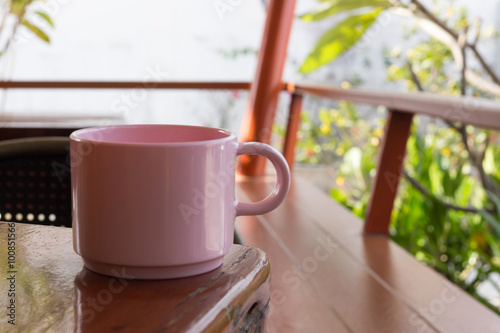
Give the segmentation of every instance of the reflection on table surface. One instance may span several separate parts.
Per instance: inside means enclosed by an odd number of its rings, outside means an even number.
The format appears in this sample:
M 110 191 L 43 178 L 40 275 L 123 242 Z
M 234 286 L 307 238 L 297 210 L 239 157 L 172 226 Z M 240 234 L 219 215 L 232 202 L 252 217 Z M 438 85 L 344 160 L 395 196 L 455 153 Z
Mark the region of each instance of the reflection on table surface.
M 180 279 L 148 281 L 127 279 L 126 271 L 118 271 L 115 278 L 97 274 L 85 268 L 81 259 L 73 250 L 71 229 L 23 224 L 0 223 L 0 262 L 7 263 L 11 259 L 12 265 L 0 270 L 0 288 L 7 291 L 14 285 L 12 298 L 5 292 L 2 304 L 10 304 L 10 299 L 14 299 L 16 329 L 20 332 L 52 331 L 61 332 L 75 331 L 80 332 L 119 330 L 124 331 L 155 331 L 162 330 L 175 332 L 189 328 L 195 330 L 209 327 L 217 331 L 251 325 L 260 327 L 264 324 L 269 298 L 269 265 L 263 252 L 252 248 L 236 245 L 224 259 L 223 265 L 215 270 L 202 275 Z M 0 331 L 9 331 L 9 316 L 0 316 Z

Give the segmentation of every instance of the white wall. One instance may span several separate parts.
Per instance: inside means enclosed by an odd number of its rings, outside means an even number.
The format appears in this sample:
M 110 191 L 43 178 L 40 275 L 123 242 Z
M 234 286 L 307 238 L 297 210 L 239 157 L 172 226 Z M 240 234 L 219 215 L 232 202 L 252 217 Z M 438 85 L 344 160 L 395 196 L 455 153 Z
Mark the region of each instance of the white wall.
M 45 28 L 52 40 L 49 45 L 24 32 L 10 54 L 0 58 L 0 72 L 4 78 L 18 80 L 141 80 L 152 72 L 159 72 L 160 80 L 235 80 L 248 81 L 253 78 L 257 58 L 250 54 L 231 59 L 222 55 L 221 50 L 247 49 L 258 50 L 265 17 L 265 12 L 261 0 L 160 1 L 110 0 L 106 1 L 88 0 L 48 0 L 41 5 L 53 18 L 56 29 Z M 246 93 L 236 97 L 231 93 L 183 92 L 149 91 L 145 94 L 140 90 L 91 91 L 53 90 L 8 91 L 0 106 L 1 117 L 13 120 L 29 115 L 40 117 L 51 114 L 64 115 L 113 115 L 124 118 L 129 122 L 167 122 L 218 125 L 221 111 L 227 109 L 234 113 L 231 129 L 237 130 L 245 105 Z M 332 25 L 332 20 L 310 24 L 295 19 L 284 74 L 285 80 L 303 80 L 324 81 L 338 84 L 359 74 L 370 87 L 383 88 L 385 72 L 382 60 L 382 48 L 402 43 L 402 18 L 390 15 L 387 25 L 366 41 L 365 46 L 308 76 L 298 75 L 297 70 L 322 33 Z M 486 25 L 493 23 L 500 12 L 500 0 L 481 1 L 481 7 L 471 1 L 460 0 L 468 5 L 471 16 L 481 16 Z M 500 43 L 480 45 L 490 60 L 500 67 Z M 317 7 L 318 2 L 313 0 L 298 0 L 296 13 L 300 14 Z M 219 2 L 237 4 L 222 15 L 214 5 Z M 234 99 L 234 106 L 227 102 Z
M 152 72 L 158 72 L 160 80 L 202 80 L 223 81 L 238 80 L 249 81 L 253 78 L 256 62 L 255 55 L 241 56 L 234 60 L 221 55 L 221 51 L 246 48 L 257 49 L 259 45 L 265 16 L 264 6 L 258 1 L 242 1 L 229 12 L 220 15 L 211 1 L 154 1 L 112 0 L 108 1 L 86 0 L 48 0 L 45 10 L 51 14 L 56 25 L 55 29 L 45 28 L 52 40 L 49 45 L 28 34 L 14 45 L 13 52 L 0 60 L 3 77 L 15 80 L 141 80 Z M 50 113 L 65 114 L 117 114 L 128 108 L 127 121 L 143 122 L 212 123 L 213 111 L 220 103 L 208 97 L 208 91 L 203 93 L 151 91 L 144 97 L 141 91 L 113 91 L 82 91 L 60 90 L 48 91 L 22 90 L 8 93 L 4 115 L 46 114 Z M 236 103 L 244 105 L 244 94 Z M 133 100 L 127 105 L 124 101 L 128 98 Z

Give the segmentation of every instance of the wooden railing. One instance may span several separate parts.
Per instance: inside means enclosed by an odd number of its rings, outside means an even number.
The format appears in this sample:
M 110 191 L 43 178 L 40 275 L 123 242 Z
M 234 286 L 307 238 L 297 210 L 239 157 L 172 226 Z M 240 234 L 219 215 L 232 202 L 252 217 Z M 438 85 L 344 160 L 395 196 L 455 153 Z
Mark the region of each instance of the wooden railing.
M 377 106 L 384 106 L 391 110 L 398 110 L 405 113 L 412 113 L 425 115 L 451 121 L 457 121 L 483 128 L 500 130 L 500 103 L 493 101 L 479 98 L 454 96 L 426 93 L 410 93 L 394 92 L 360 89 L 345 89 L 329 85 L 311 84 L 295 84 L 288 83 L 287 90 L 296 94 L 308 94 L 335 100 L 344 100 L 360 104 L 367 104 Z
M 376 173 L 366 213 L 364 231 L 368 234 L 388 234 L 390 220 L 400 178 L 408 140 L 414 113 L 439 118 L 446 121 L 455 122 L 455 121 L 488 129 L 500 130 L 500 103 L 478 98 L 460 97 L 421 93 L 398 93 L 383 91 L 356 89 L 345 89 L 326 85 L 310 84 L 287 84 L 287 90 L 293 94 L 290 106 L 290 119 L 286 136 L 290 143 L 286 147 L 284 153 L 290 166 L 293 160 L 296 135 L 299 119 L 296 109 L 300 107 L 303 95 L 308 94 L 335 100 L 342 100 L 358 103 L 379 106 L 385 106 L 388 110 L 387 120 L 378 160 Z
M 368 234 L 388 234 L 388 228 L 404 160 L 407 140 L 410 134 L 413 115 L 418 114 L 439 118 L 446 121 L 459 122 L 487 129 L 500 130 L 500 103 L 483 99 L 420 93 L 403 93 L 358 89 L 345 89 L 327 85 L 282 83 L 280 89 L 291 93 L 291 98 L 287 128 L 283 150 L 283 154 L 292 169 L 304 95 L 312 95 L 334 100 L 343 100 L 355 103 L 379 106 L 385 106 L 388 110 L 385 132 L 377 165 L 377 170 L 366 215 L 364 231 Z M 130 89 L 138 88 L 145 89 L 193 89 L 216 90 L 249 90 L 252 85 L 247 82 L 143 82 L 139 81 L 117 82 L 73 82 L 55 81 L 51 82 L 21 81 L 0 81 L 0 88 L 9 89 Z M 270 132 L 271 128 L 260 128 L 255 130 Z
M 0 88 L 6 89 L 10 89 L 14 88 L 19 89 L 137 89 L 186 89 L 209 90 L 250 90 L 251 82 L 201 82 L 179 81 L 175 82 L 141 81 L 0 81 Z M 285 88 L 285 84 L 283 84 L 283 89 Z

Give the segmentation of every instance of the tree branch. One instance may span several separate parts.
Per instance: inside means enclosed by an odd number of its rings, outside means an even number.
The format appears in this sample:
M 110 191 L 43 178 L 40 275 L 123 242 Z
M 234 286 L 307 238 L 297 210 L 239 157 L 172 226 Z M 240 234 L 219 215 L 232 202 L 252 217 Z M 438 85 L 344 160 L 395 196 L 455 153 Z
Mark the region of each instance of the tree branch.
M 447 125 L 448 126 L 451 128 L 452 128 L 458 132 L 459 130 L 459 126 L 453 123 L 452 121 L 446 120 L 445 122 Z
M 452 126 L 457 130 L 461 137 L 463 143 L 469 155 L 470 160 L 474 167 L 478 170 L 482 185 L 483 185 L 484 189 L 488 190 L 498 196 L 500 196 L 500 189 L 491 178 L 485 171 L 483 165 L 484 156 L 489 143 L 489 139 L 486 140 L 485 145 L 482 151 L 478 152 L 475 147 L 473 142 L 469 142 L 469 139 L 467 134 L 465 125 L 457 126 Z
M 408 61 L 407 63 L 407 67 L 409 71 L 412 82 L 415 84 L 418 90 L 418 91 L 423 92 L 424 90 L 421 83 L 413 69 L 413 67 L 411 61 Z
M 500 189 L 486 172 L 483 167 L 483 162 L 486 150 L 489 144 L 489 140 L 486 141 L 484 147 L 481 152 L 478 152 L 473 142 L 469 142 L 468 136 L 466 130 L 466 126 L 462 124 L 460 125 L 456 125 L 450 121 L 444 121 L 447 125 L 457 131 L 460 135 L 463 143 L 469 155 L 469 158 L 471 162 L 476 168 L 478 170 L 483 187 L 495 194 L 500 196 Z M 412 81 L 416 86 L 419 91 L 424 91 L 421 83 L 417 75 L 413 70 L 413 66 L 409 60 L 407 66 Z M 461 93 L 465 95 L 465 77 L 466 69 L 465 54 L 463 58 L 464 60 L 462 70 L 462 80 Z M 463 52 L 465 53 L 465 47 L 462 47 Z
M 446 31 L 427 17 L 423 17 L 421 13 L 417 14 L 405 8 L 398 7 L 391 10 L 394 14 L 408 18 L 413 18 L 422 30 L 438 41 L 442 43 L 450 49 L 457 65 L 461 68 L 463 59 L 461 50 L 456 39 L 455 39 Z M 481 75 L 466 67 L 465 73 L 467 81 L 472 85 L 478 89 L 494 96 L 500 97 L 500 85 L 491 80 L 483 78 Z M 487 70 L 486 66 L 484 69 Z
M 458 43 L 462 54 L 462 58 L 461 77 L 460 88 L 461 96 L 465 96 L 466 95 L 466 91 L 467 81 L 466 77 L 467 61 L 466 54 L 467 36 L 468 28 L 466 25 L 463 32 L 459 35 L 458 39 Z
M 483 147 L 481 151 L 479 153 L 479 159 L 482 161 L 484 161 L 485 156 L 487 148 L 488 148 L 490 142 L 490 138 L 491 137 L 487 136 L 483 145 Z
M 420 92 L 423 92 L 424 90 L 420 81 L 413 69 L 412 63 L 408 60 L 407 67 L 410 73 L 410 77 L 412 81 Z M 460 126 L 456 125 L 452 122 L 447 120 L 445 120 L 445 122 L 449 127 L 454 129 L 458 132 L 460 133 Z
M 411 1 L 420 12 L 430 20 L 440 27 L 453 37 L 458 40 L 459 34 L 452 29 L 450 28 L 442 21 L 429 11 L 425 6 L 421 4 L 419 0 L 413 0 Z
M 410 183 L 410 184 L 425 196 L 426 196 L 437 201 L 438 202 L 446 208 L 454 210 L 461 211 L 469 213 L 480 213 L 479 209 L 477 209 L 473 207 L 463 207 L 449 203 L 446 202 L 441 199 L 438 198 L 434 195 L 431 192 L 415 179 L 410 176 L 406 171 L 403 171 L 404 176 Z
M 484 147 L 479 153 L 476 149 L 473 142 L 469 142 L 468 137 L 466 130 L 466 126 L 462 124 L 456 125 L 450 121 L 444 121 L 447 125 L 457 131 L 460 135 L 466 149 L 469 155 L 469 158 L 472 164 L 475 166 L 479 173 L 483 187 L 500 196 L 500 191 L 498 187 L 492 180 L 490 176 L 485 172 L 482 164 L 484 159 L 485 153 L 489 143 L 489 136 L 485 143 Z M 410 61 L 408 61 L 407 65 L 410 75 L 412 82 L 416 85 L 418 90 L 422 92 L 424 90 L 418 77 L 414 71 L 412 65 Z M 466 93 L 465 92 L 465 87 L 462 87 L 462 94 Z M 420 188 L 415 183 L 413 183 L 416 188 Z M 462 85 L 464 83 L 465 77 L 463 77 Z M 461 72 L 465 74 L 465 71 Z
M 473 44 L 467 43 L 468 48 L 471 49 L 477 59 L 480 63 L 483 68 L 497 85 L 500 85 L 500 80 L 493 70 L 485 61 L 477 49 L 475 44 Z
M 446 32 L 456 40 L 458 40 L 459 36 L 457 32 L 450 28 L 442 21 L 429 11 L 425 6 L 421 4 L 419 0 L 412 0 L 411 2 L 415 5 L 416 9 L 421 13 L 427 18 Z M 465 41 L 465 46 L 472 50 L 475 56 L 478 60 L 483 68 L 497 85 L 500 85 L 500 80 L 493 70 L 486 62 L 482 56 L 479 52 L 476 47 L 476 42 L 472 44 Z

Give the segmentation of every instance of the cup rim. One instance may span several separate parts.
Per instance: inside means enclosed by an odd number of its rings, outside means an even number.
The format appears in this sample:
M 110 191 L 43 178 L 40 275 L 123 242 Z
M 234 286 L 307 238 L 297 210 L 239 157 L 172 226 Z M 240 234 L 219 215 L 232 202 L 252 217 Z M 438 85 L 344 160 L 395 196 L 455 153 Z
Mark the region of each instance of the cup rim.
M 99 144 L 126 146 L 196 146 L 221 143 L 235 139 L 236 139 L 236 135 L 232 132 L 221 128 L 201 126 L 170 124 L 126 124 L 124 125 L 98 126 L 80 129 L 75 131 L 70 134 L 70 140 L 77 142 L 83 142 Z M 221 138 L 204 140 L 179 142 L 121 142 L 89 139 L 80 137 L 78 135 L 89 132 L 100 131 L 107 129 L 126 128 L 137 128 L 139 127 L 150 127 L 181 128 L 202 129 L 204 130 L 217 132 L 225 134 L 226 136 Z

